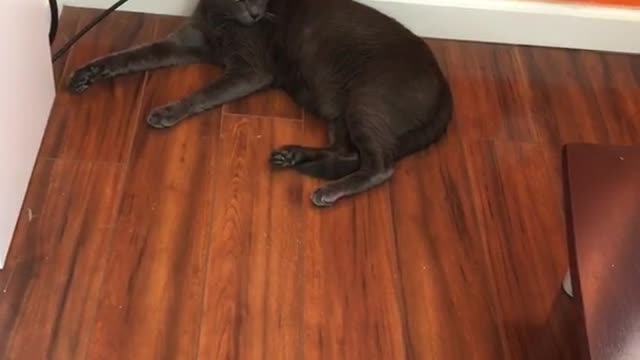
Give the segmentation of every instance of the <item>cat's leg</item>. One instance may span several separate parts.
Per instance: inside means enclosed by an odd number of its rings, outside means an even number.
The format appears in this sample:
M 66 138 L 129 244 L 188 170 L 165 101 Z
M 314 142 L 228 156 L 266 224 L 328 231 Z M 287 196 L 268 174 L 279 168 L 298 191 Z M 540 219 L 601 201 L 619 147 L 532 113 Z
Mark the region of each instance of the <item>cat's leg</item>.
M 192 116 L 228 102 L 241 98 L 269 86 L 272 82 L 272 75 L 265 73 L 257 72 L 253 67 L 246 65 L 238 67 L 232 65 L 227 67 L 223 75 L 212 83 L 193 94 L 176 102 L 153 110 L 147 119 L 147 123 L 151 126 L 157 128 L 166 128 L 174 125 L 186 118 Z
M 350 150 L 350 142 L 346 125 L 342 119 L 337 119 L 329 122 L 328 131 L 329 147 L 309 147 L 297 145 L 287 145 L 277 149 L 272 152 L 269 160 L 273 167 L 280 168 L 292 168 L 301 173 L 309 176 L 331 180 L 343 177 L 356 170 L 359 163 L 358 154 Z
M 206 46 L 202 32 L 190 26 L 186 26 L 162 40 L 119 52 L 113 53 L 101 58 L 96 59 L 78 69 L 72 74 L 68 85 L 70 90 L 77 93 L 84 91 L 96 81 L 103 80 L 126 74 L 177 65 L 196 63 L 204 61 L 204 47 Z
M 286 145 L 277 149 L 272 152 L 269 160 L 273 166 L 282 168 L 293 167 L 307 163 L 321 160 L 325 158 L 339 155 L 330 148 L 322 148 L 308 147 L 300 145 Z
M 344 177 L 358 170 L 360 162 L 359 157 L 357 153 L 343 154 L 332 153 L 331 155 L 319 160 L 303 163 L 293 167 L 296 171 L 302 174 L 313 177 L 328 180 L 336 180 Z
M 341 153 L 350 153 L 352 149 L 351 143 L 348 130 L 345 119 L 339 117 L 329 122 L 328 129 L 329 147 L 336 152 Z
M 316 190 L 312 195 L 312 202 L 317 206 L 324 207 L 333 205 L 338 199 L 365 191 L 384 182 L 393 175 L 393 150 L 395 143 L 395 139 L 391 131 L 387 128 L 388 120 L 382 112 L 371 111 L 364 107 L 356 107 L 347 114 L 347 125 L 351 140 L 359 155 L 359 166 L 356 171 L 336 181 L 331 182 Z
M 292 167 L 303 163 L 317 161 L 331 156 L 350 155 L 349 147 L 350 148 L 348 131 L 345 122 L 340 119 L 329 121 L 328 131 L 329 147 L 310 147 L 298 145 L 289 145 L 283 146 L 272 152 L 270 159 L 271 163 L 277 167 Z
M 269 159 L 272 166 L 278 168 L 291 168 L 303 174 L 313 177 L 332 180 L 340 178 L 358 169 L 359 162 L 358 153 L 351 153 L 337 152 L 331 148 L 315 148 L 296 145 L 287 145 L 273 151 Z

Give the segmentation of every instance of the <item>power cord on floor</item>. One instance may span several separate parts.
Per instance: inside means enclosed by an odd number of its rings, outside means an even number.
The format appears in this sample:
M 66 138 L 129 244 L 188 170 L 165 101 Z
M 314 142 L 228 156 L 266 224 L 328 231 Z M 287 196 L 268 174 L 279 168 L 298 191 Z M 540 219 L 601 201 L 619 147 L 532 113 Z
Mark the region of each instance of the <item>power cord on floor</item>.
M 54 63 L 61 58 L 76 42 L 96 25 L 129 0 L 120 0 L 104 11 L 76 34 L 62 47 L 53 55 L 52 60 Z M 51 13 L 52 17 L 51 26 L 49 37 L 51 43 L 55 38 L 58 26 L 58 8 L 56 0 L 50 0 Z M 53 19 L 55 14 L 55 20 Z
M 49 0 L 49 2 L 51 13 L 51 20 L 50 24 L 49 39 L 51 45 L 55 39 L 56 33 L 57 35 L 59 16 L 59 11 L 58 7 L 57 2 L 56 0 Z

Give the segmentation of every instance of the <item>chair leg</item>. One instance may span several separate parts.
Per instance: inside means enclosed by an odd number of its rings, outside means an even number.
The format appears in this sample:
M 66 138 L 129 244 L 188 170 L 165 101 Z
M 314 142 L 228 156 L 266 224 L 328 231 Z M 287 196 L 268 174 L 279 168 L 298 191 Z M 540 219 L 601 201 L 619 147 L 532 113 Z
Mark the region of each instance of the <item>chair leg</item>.
M 574 297 L 570 271 L 567 271 L 567 272 L 563 281 L 562 284 L 563 289 L 568 296 L 572 298 Z

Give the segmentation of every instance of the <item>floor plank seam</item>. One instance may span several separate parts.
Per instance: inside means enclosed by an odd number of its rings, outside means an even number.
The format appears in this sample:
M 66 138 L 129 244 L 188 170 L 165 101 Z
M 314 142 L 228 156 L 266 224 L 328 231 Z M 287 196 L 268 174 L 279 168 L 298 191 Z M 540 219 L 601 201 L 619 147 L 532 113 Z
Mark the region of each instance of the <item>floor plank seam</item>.
M 98 311 L 103 292 L 107 278 L 107 273 L 110 260 L 113 252 L 114 246 L 113 240 L 116 228 L 121 225 L 121 220 L 119 215 L 120 209 L 124 201 L 125 192 L 124 191 L 131 167 L 129 166 L 125 166 L 118 184 L 117 196 L 118 198 L 113 208 L 113 212 L 111 215 L 113 219 L 113 225 L 104 228 L 110 229 L 107 236 L 102 240 L 107 242 L 105 266 L 100 281 L 100 285 L 97 292 L 98 298 L 96 306 L 95 317 L 91 324 L 90 330 L 87 337 L 87 345 L 81 358 L 84 359 L 88 359 L 92 342 L 94 336 L 96 324 L 99 312 Z
M 50 161 L 59 162 L 76 163 L 92 165 L 103 166 L 107 166 L 111 165 L 116 166 L 116 165 L 128 167 L 129 161 L 120 161 L 98 160 L 91 159 L 71 158 L 66 158 L 62 156 L 61 157 L 49 156 L 38 156 L 37 161 Z
M 409 325 L 408 308 L 406 298 L 406 294 L 402 277 L 401 261 L 399 251 L 398 233 L 396 223 L 396 213 L 391 188 L 391 184 L 387 185 L 387 194 L 389 205 L 389 210 L 391 221 L 391 227 L 395 251 L 394 258 L 395 256 L 395 269 L 397 276 L 398 287 L 399 285 L 398 303 L 401 308 L 400 311 L 402 317 L 403 337 L 406 359 L 415 359 L 415 355 L 411 339 Z
M 111 231 L 109 232 L 105 268 L 102 277 L 100 286 L 97 292 L 98 296 L 98 302 L 95 306 L 99 309 L 100 299 L 102 299 L 103 293 L 107 279 L 106 273 L 108 269 L 109 263 L 114 250 L 113 239 L 115 232 L 113 229 L 122 225 L 122 220 L 120 216 L 121 207 L 124 201 L 126 183 L 132 172 L 132 168 L 130 162 L 134 149 L 135 140 L 137 135 L 140 130 L 139 121 L 137 121 L 132 131 L 131 139 L 128 145 L 128 154 L 126 154 L 126 160 L 123 164 L 124 168 L 118 186 L 118 199 L 114 205 L 113 214 L 114 224 Z M 139 93 L 138 91 L 137 110 L 133 119 L 140 120 L 144 101 L 143 101 L 148 83 L 149 73 L 146 71 L 142 79 L 142 83 Z M 99 313 L 97 309 L 94 315 L 96 318 L 92 323 L 87 339 L 87 344 L 85 352 L 82 356 L 83 359 L 88 359 L 90 353 L 90 349 L 95 333 L 96 321 Z M 155 36 L 159 21 L 155 21 L 151 36 Z
M 301 122 L 303 121 L 302 116 L 299 118 L 285 117 L 279 116 L 265 115 L 249 114 L 235 113 L 227 111 L 224 110 L 225 106 L 221 107 L 223 108 L 222 115 L 224 116 L 241 117 L 245 117 L 259 119 L 270 119 L 282 121 L 290 121 Z
M 194 346 L 195 347 L 194 356 L 194 360 L 200 359 L 200 348 L 204 318 L 207 296 L 207 286 L 209 275 L 209 266 L 211 254 L 211 249 L 215 240 L 215 236 L 213 236 L 215 216 L 215 209 L 218 199 L 216 192 L 217 178 L 216 176 L 211 176 L 209 180 L 211 183 L 212 200 L 211 198 L 209 221 L 208 221 L 206 234 L 211 237 L 211 240 L 207 242 L 207 249 L 206 251 L 204 273 L 205 273 L 202 285 L 202 292 L 200 310 L 199 323 L 197 327 L 197 333 Z M 210 166 L 209 171 L 215 172 L 217 166 L 220 162 L 221 154 L 221 141 L 215 141 L 215 150 L 213 160 L 213 166 Z M 218 132 L 218 139 L 221 139 L 222 129 L 223 129 L 222 124 L 224 117 L 221 110 L 220 121 L 217 122 Z

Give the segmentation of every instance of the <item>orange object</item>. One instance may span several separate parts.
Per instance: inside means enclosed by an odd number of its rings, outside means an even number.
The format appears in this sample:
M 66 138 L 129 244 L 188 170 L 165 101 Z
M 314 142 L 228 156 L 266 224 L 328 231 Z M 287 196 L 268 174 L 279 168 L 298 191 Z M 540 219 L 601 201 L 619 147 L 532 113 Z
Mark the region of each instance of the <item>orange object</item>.
M 585 3 L 613 5 L 629 6 L 633 6 L 640 7 L 640 0 L 570 0 L 577 3 Z

